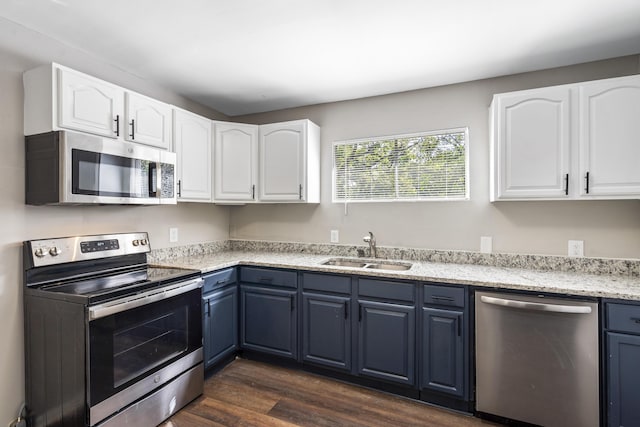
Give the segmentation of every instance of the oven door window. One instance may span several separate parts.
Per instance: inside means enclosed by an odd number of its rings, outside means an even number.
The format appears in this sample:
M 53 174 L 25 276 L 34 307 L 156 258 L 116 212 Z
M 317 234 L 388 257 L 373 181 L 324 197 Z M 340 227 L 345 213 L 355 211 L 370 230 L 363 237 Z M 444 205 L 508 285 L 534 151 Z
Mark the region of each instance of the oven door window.
M 72 149 L 72 194 L 119 197 L 140 198 L 145 198 L 149 197 L 150 170 L 149 166 L 152 162 L 144 160 L 82 150 Z
M 92 406 L 115 394 L 200 347 L 202 337 L 200 295 L 199 289 L 190 292 L 89 322 L 90 358 L 90 402 Z

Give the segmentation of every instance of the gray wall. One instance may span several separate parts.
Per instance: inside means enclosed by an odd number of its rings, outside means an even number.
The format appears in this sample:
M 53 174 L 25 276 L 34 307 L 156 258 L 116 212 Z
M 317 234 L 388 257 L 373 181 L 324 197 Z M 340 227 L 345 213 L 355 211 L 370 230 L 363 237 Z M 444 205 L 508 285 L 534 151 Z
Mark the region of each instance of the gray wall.
M 480 236 L 493 236 L 494 252 L 566 255 L 568 239 L 584 240 L 586 256 L 640 258 L 640 201 L 595 201 L 511 202 L 489 203 L 489 106 L 493 94 L 503 92 L 640 73 L 640 57 L 632 56 L 599 62 L 370 98 L 326 104 L 234 118 L 238 121 L 264 123 L 304 118 L 309 118 L 321 127 L 322 150 L 321 157 L 321 204 L 307 206 L 283 205 L 232 207 L 230 235 L 234 238 L 312 242 L 329 242 L 330 229 L 339 229 L 341 243 L 361 243 L 361 238 L 369 230 L 375 232 L 379 245 L 393 245 L 434 249 L 479 250 Z M 469 126 L 471 197 L 470 201 L 350 204 L 345 212 L 345 205 L 331 203 L 331 142 L 341 140 L 406 133 Z
M 106 79 L 136 91 L 213 118 L 225 119 L 223 115 L 195 104 L 177 95 L 113 68 L 92 57 L 48 40 L 32 40 L 33 46 L 26 42 L 24 52 L 35 52 L 39 56 L 26 56 L 20 53 L 3 50 L 2 41 L 23 30 L 16 28 L 7 29 L 0 21 L 0 146 L 2 150 L 0 158 L 0 274 L 0 335 L 2 342 L 0 353 L 0 425 L 5 426 L 15 417 L 24 397 L 24 384 L 21 241 L 31 239 L 81 234 L 139 231 L 149 231 L 152 247 L 168 247 L 168 227 L 179 227 L 179 245 L 228 238 L 229 211 L 227 207 L 197 204 L 182 204 L 175 206 L 149 207 L 37 207 L 24 205 L 24 157 L 22 72 L 49 61 L 55 61 Z

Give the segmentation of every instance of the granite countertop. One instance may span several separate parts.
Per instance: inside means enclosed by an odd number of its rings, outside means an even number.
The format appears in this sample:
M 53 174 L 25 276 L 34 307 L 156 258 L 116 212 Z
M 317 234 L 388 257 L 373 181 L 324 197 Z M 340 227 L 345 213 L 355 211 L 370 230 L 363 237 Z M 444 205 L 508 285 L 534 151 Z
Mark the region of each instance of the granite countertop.
M 583 296 L 615 298 L 631 300 L 640 300 L 640 277 L 612 275 L 600 275 L 574 272 L 541 271 L 522 268 L 513 268 L 464 264 L 412 261 L 405 261 L 413 264 L 409 270 L 403 271 L 378 270 L 322 265 L 322 262 L 337 256 L 300 253 L 245 251 L 233 251 L 229 250 L 206 255 L 196 255 L 186 256 L 154 262 L 156 265 L 196 269 L 205 273 L 232 266 L 241 265 L 296 269 L 308 271 L 349 274 L 383 278 L 463 284 L 484 287 L 545 292 Z

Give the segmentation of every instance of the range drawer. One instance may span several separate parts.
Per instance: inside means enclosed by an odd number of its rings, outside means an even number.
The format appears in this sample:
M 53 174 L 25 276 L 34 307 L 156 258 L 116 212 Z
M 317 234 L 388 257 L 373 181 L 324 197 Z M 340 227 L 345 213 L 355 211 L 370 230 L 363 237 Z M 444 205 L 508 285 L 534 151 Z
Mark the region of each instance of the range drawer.
M 297 288 L 297 272 L 278 270 L 265 268 L 247 267 L 240 267 L 240 281 L 247 283 L 254 283 L 258 284 L 293 288 Z
M 387 300 L 392 300 L 413 303 L 415 302 L 415 285 L 412 283 L 397 282 L 393 281 L 359 278 L 358 296 L 366 297 L 370 297 Z
M 351 277 L 347 276 L 323 274 L 307 273 L 303 273 L 302 278 L 302 285 L 304 290 L 311 290 L 336 293 L 345 294 L 351 294 Z
M 424 285 L 424 304 L 457 307 L 465 307 L 465 292 L 464 288 L 441 285 Z
M 208 274 L 203 276 L 204 281 L 203 290 L 203 294 L 207 293 L 225 286 L 236 282 L 237 279 L 236 268 L 229 268 L 223 270 Z
M 607 328 L 612 331 L 628 332 L 629 333 L 640 334 L 640 305 L 616 304 L 608 303 L 606 306 Z

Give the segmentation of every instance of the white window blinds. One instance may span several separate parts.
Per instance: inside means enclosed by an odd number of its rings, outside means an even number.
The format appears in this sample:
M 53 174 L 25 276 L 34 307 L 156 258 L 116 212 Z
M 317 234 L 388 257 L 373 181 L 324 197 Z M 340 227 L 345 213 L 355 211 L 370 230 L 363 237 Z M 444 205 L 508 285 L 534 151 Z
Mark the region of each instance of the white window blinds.
M 333 202 L 439 200 L 462 199 L 468 198 L 468 167 L 467 150 L 468 128 L 450 130 L 363 140 L 338 142 L 333 145 Z

